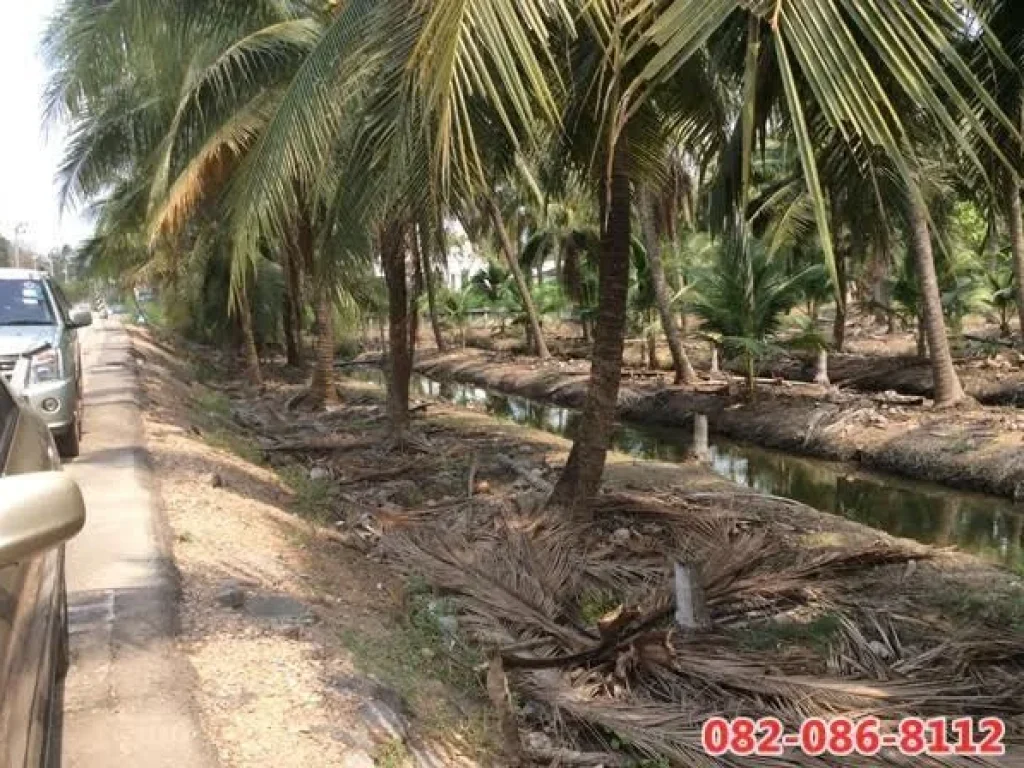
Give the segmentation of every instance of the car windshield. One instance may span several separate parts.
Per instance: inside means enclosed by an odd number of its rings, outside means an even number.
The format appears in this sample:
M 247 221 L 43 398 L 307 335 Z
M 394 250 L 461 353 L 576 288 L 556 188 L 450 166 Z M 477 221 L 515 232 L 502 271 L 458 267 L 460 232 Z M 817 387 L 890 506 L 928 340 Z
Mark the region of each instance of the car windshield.
M 34 280 L 0 280 L 0 326 L 35 325 L 54 325 L 55 319 L 51 306 L 42 282 Z

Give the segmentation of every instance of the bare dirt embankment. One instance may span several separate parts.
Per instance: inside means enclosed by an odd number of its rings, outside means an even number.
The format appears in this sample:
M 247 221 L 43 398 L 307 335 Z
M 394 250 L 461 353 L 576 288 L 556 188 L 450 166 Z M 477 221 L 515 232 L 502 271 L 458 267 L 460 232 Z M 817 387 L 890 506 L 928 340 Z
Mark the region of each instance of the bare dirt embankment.
M 913 335 L 905 332 L 886 333 L 863 319 L 849 330 L 846 352 L 829 354 L 829 376 L 833 385 L 868 393 L 895 391 L 902 394 L 933 397 L 934 385 L 930 362 L 916 355 Z M 975 324 L 972 336 L 960 340 L 955 351 L 955 365 L 965 392 L 979 402 L 988 405 L 1024 406 L 1024 356 L 995 334 L 991 327 Z M 782 378 L 795 382 L 813 382 L 816 371 L 812 354 L 782 351 L 759 364 L 759 375 L 770 378 Z M 524 356 L 529 354 L 525 342 L 517 336 L 496 337 L 479 332 L 470 336 L 470 346 L 484 351 Z M 549 338 L 549 348 L 555 356 L 570 362 L 590 359 L 590 344 L 565 334 Z M 642 341 L 627 340 L 624 356 L 626 369 L 649 374 L 649 361 Z M 694 366 L 701 371 L 707 370 L 710 362 L 708 345 L 692 338 L 684 339 L 684 347 Z M 658 343 L 659 370 L 671 371 L 671 359 L 666 344 Z M 723 360 L 723 366 L 735 374 L 743 375 L 743 363 L 739 360 Z
M 221 387 L 204 379 L 217 373 L 218 355 L 212 350 L 191 347 L 147 330 L 132 329 L 133 352 L 145 390 L 147 448 L 154 463 L 158 494 L 174 534 L 173 555 L 182 576 L 180 645 L 199 682 L 194 696 L 202 725 L 225 768 L 342 768 L 444 766 L 472 767 L 487 749 L 488 715 L 474 698 L 450 684 L 447 667 L 430 656 L 438 639 L 430 624 L 407 621 L 408 598 L 400 578 L 364 548 L 345 543 L 334 530 L 324 487 L 309 481 L 305 466 L 283 474 L 265 461 L 250 434 L 233 419 L 233 402 Z M 255 390 L 227 390 L 241 401 L 260 396 Z
M 951 410 L 935 410 L 927 403 L 892 402 L 886 397 L 783 382 L 762 384 L 754 401 L 742 395 L 735 383 L 706 382 L 696 388 L 668 387 L 666 378 L 648 376 L 624 380 L 619 400 L 620 419 L 691 429 L 693 413 L 707 414 L 712 432 L 767 447 L 828 459 L 858 462 L 866 466 L 913 478 L 1024 500 L 1024 414 L 1014 408 L 967 405 Z M 456 380 L 573 408 L 582 407 L 587 387 L 587 364 L 580 362 L 547 362 L 473 350 L 464 350 L 441 355 L 426 355 L 417 360 L 416 371 L 435 378 Z

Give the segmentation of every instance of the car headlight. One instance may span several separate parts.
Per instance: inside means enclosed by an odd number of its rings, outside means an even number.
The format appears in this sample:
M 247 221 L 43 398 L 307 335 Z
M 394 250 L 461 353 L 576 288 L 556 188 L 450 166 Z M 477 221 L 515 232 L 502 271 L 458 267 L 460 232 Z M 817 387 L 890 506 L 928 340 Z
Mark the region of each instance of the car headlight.
M 30 386 L 59 380 L 61 376 L 60 356 L 56 350 L 50 349 L 39 353 L 31 358 L 29 381 Z

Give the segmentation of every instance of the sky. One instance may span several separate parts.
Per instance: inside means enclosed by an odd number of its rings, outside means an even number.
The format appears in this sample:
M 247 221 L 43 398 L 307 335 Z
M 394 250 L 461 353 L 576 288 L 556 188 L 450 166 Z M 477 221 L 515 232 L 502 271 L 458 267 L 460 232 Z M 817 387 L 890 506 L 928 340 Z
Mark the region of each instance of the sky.
M 44 130 L 42 115 L 42 99 L 46 77 L 44 64 L 39 53 L 39 42 L 47 21 L 58 0 L 8 0 L 4 4 L 4 42 L 0 49 L 0 142 L 0 233 L 13 241 L 15 228 L 21 221 L 28 226 L 21 240 L 42 253 L 65 244 L 75 245 L 90 234 L 92 227 L 72 210 L 60 216 L 57 186 L 54 180 L 62 150 L 63 136 L 59 130 L 51 128 Z

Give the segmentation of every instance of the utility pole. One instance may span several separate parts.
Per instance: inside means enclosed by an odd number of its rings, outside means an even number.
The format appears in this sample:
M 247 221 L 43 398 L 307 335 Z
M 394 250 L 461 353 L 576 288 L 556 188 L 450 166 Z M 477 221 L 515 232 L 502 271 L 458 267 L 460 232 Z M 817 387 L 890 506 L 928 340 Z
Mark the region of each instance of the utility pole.
M 20 249 L 20 239 L 22 235 L 26 233 L 28 228 L 27 224 L 23 222 L 19 222 L 15 228 L 14 254 L 15 268 L 21 268 Z

